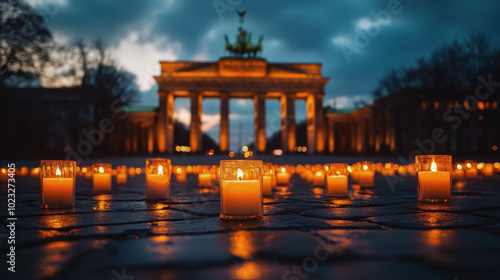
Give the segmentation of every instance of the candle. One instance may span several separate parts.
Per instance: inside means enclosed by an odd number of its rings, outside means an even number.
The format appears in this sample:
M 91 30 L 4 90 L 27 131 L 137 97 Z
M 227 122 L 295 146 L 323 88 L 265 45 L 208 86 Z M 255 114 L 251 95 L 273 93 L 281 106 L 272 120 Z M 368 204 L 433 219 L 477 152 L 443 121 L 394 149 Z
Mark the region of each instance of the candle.
M 347 168 L 347 164 L 341 163 L 335 163 L 331 164 L 326 164 L 324 168 L 327 177 L 327 196 L 335 196 L 344 197 L 348 196 L 348 185 Z
M 147 159 L 146 164 L 146 192 L 145 190 L 147 200 L 168 200 L 170 195 L 170 177 L 171 173 L 170 160 L 166 159 Z
M 453 172 L 452 176 L 453 180 L 463 180 L 464 178 L 464 170 L 461 164 L 457 164 L 456 168 Z
M 358 176 L 360 186 L 365 187 L 370 187 L 374 185 L 374 171 L 369 169 L 369 167 L 367 164 L 363 164 L 362 166 L 362 170 L 359 170 L 358 174 L 359 178 Z
M 494 175 L 494 171 L 493 164 L 489 163 L 486 164 L 485 163 L 481 169 L 481 174 L 484 176 L 492 176 Z
M 41 208 L 67 208 L 74 207 L 75 203 L 75 181 L 76 173 L 75 169 L 76 165 L 76 161 L 41 161 Z
M 201 173 L 199 174 L 198 175 L 198 186 L 201 187 L 206 186 L 210 186 L 212 183 L 212 177 L 210 173 Z
M 289 176 L 285 167 L 281 167 L 280 172 L 278 172 L 276 176 L 277 178 L 277 184 L 280 185 L 287 185 L 289 184 L 290 176 Z
M 263 184 L 263 195 L 267 196 L 272 195 L 273 188 L 273 184 L 274 170 L 273 165 L 270 163 L 264 163 L 263 166 L 263 180 L 262 178 Z
M 128 171 L 126 166 L 124 165 L 122 166 L 118 166 L 116 169 L 116 183 L 119 185 L 126 185 L 127 181 L 127 171 Z
M 184 173 L 177 173 L 176 176 L 176 181 L 181 184 L 184 184 L 186 181 L 186 177 L 188 176 Z
M 111 182 L 112 177 L 110 172 L 105 172 L 105 168 L 103 166 L 99 166 L 98 168 L 98 172 L 94 172 L 93 175 L 93 191 L 96 192 L 110 192 L 112 187 L 112 180 Z M 94 164 L 93 166 L 93 170 L 95 168 Z M 110 170 L 110 165 L 109 168 Z
M 420 171 L 418 174 L 419 183 L 422 196 L 425 199 L 444 199 L 450 197 L 451 185 L 450 173 L 446 171 L 436 171 L 436 164 L 433 162 L 431 167 L 431 171 Z
M 313 180 L 313 185 L 317 187 L 320 187 L 325 185 L 325 176 L 323 172 L 322 171 L 319 171 L 315 172 Z
M 465 172 L 465 177 L 469 179 L 477 179 L 478 177 L 478 171 L 476 167 L 475 163 L 473 164 L 470 162 L 466 163 L 466 165 L 467 168 Z
M 451 156 L 417 156 L 416 159 L 417 168 L 418 198 L 419 201 L 430 202 L 445 202 L 451 200 Z M 430 159 L 432 161 L 429 166 Z
M 251 160 L 247 161 L 241 161 L 223 160 L 221 163 L 221 213 L 220 217 L 224 219 L 248 219 L 257 218 L 262 215 L 262 179 L 263 175 L 262 168 L 262 161 Z M 242 167 L 246 171 L 243 173 Z M 234 172 L 237 167 L 236 174 Z
M 332 196 L 347 196 L 348 192 L 348 180 L 347 175 L 329 175 L 331 176 L 327 176 L 327 195 Z
M 265 176 L 263 176 L 263 195 L 272 195 L 272 177 L 269 175 Z

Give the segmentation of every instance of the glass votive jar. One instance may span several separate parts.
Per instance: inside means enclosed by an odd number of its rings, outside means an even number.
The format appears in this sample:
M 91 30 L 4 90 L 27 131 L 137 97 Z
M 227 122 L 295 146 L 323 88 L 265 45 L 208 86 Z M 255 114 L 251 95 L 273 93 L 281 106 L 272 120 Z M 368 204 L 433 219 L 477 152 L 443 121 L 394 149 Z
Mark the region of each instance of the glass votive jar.
M 205 165 L 201 165 L 203 166 L 199 166 L 198 175 L 198 186 L 200 187 L 211 186 L 212 184 L 212 176 L 210 171 L 210 167 Z
M 366 161 L 358 163 L 357 165 L 358 181 L 360 186 L 363 187 L 370 187 L 374 186 L 374 182 L 375 168 L 373 162 Z
M 263 186 L 263 195 L 267 196 L 272 195 L 273 184 L 273 180 L 274 172 L 273 165 L 270 163 L 263 163 L 263 180 L 262 178 Z
M 278 169 L 277 174 L 276 172 L 277 185 L 287 185 L 289 184 L 291 175 L 288 166 L 279 166 Z
M 220 164 L 220 196 L 221 210 L 220 219 L 237 219 L 241 220 L 248 219 L 255 219 L 262 216 L 263 208 L 262 180 L 263 176 L 263 163 L 259 160 L 222 160 Z
M 145 196 L 146 200 L 168 200 L 170 195 L 170 188 L 171 166 L 171 162 L 169 159 L 161 158 L 146 159 L 145 177 L 146 183 Z
M 348 196 L 348 181 L 347 164 L 341 163 L 334 163 L 330 164 L 325 164 L 325 168 L 327 191 L 327 196 L 346 197 Z
M 97 163 L 92 165 L 93 190 L 94 192 L 101 193 L 111 192 L 112 186 L 112 169 L 111 164 L 107 163 Z
M 116 167 L 116 181 L 117 185 L 126 185 L 127 181 L 127 176 L 128 170 L 127 166 L 123 165 Z
M 175 175 L 177 183 L 182 184 L 186 183 L 187 173 L 186 167 L 182 166 L 177 166 L 173 168 L 173 172 Z
M 494 168 L 492 163 L 483 163 L 482 168 L 481 167 L 480 171 L 483 176 L 489 177 L 494 175 Z
M 478 177 L 478 175 L 477 162 L 471 161 L 472 160 L 468 160 L 464 162 L 465 166 L 465 177 L 468 179 L 477 179 Z
M 45 209 L 52 208 L 70 208 L 75 206 L 75 189 L 76 167 L 76 161 L 58 160 L 42 160 L 41 163 L 40 182 L 41 186 L 41 208 Z
M 456 162 L 458 163 L 453 163 L 452 179 L 455 181 L 460 181 L 464 179 L 465 175 L 464 169 L 464 165 L 465 164 L 461 163 Z
M 317 187 L 321 187 L 325 186 L 325 177 L 324 166 L 322 165 L 314 165 L 311 170 L 313 173 L 313 180 L 312 182 L 313 186 Z
M 419 156 L 415 156 L 415 163 L 417 170 L 417 197 L 418 201 L 427 202 L 446 202 L 451 201 L 451 182 L 452 160 L 452 155 L 421 155 Z

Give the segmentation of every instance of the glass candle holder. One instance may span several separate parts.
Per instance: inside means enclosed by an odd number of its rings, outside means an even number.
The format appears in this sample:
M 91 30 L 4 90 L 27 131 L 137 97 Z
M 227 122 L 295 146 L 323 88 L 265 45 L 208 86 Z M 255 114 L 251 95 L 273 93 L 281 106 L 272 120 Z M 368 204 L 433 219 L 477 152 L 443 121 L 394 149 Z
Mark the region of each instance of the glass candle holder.
M 268 196 L 268 195 L 272 195 L 273 182 L 274 170 L 273 165 L 270 163 L 264 163 L 263 166 L 263 180 L 262 178 L 263 184 L 263 195 Z
M 199 166 L 198 181 L 198 186 L 200 187 L 211 186 L 212 184 L 212 177 L 209 166 L 201 165 L 203 166 Z
M 493 176 L 494 174 L 494 167 L 492 163 L 484 163 L 483 167 L 480 170 L 482 175 L 488 177 Z
M 326 164 L 325 169 L 327 184 L 327 196 L 346 197 L 348 196 L 348 181 L 347 164 L 341 163 L 334 163 L 330 164 Z
M 478 175 L 477 162 L 471 161 L 472 160 L 468 160 L 464 162 L 465 166 L 465 177 L 468 179 L 477 179 L 478 177 Z
M 127 176 L 128 170 L 127 166 L 123 165 L 116 167 L 116 181 L 117 185 L 126 185 L 127 181 Z
M 291 176 L 290 171 L 288 166 L 279 166 L 276 174 L 277 184 L 278 185 L 288 185 L 290 181 Z
M 56 160 L 41 160 L 41 167 L 40 177 L 41 189 L 41 208 L 45 209 L 52 208 L 70 208 L 75 206 L 75 189 L 76 167 L 76 161 Z
M 360 163 L 355 163 L 348 167 L 348 171 L 351 177 L 353 185 L 354 184 L 359 184 L 359 167 Z
M 187 172 L 186 167 L 182 166 L 175 166 L 173 169 L 173 173 L 175 174 L 176 180 L 178 183 L 183 184 L 186 182 Z
M 168 200 L 170 195 L 170 188 L 171 166 L 171 162 L 169 159 L 159 158 L 152 159 L 146 159 L 145 177 L 146 183 L 145 196 L 146 200 Z
M 311 170 L 314 175 L 313 176 L 313 183 L 312 181 L 313 186 L 317 187 L 321 187 L 325 186 L 325 177 L 324 166 L 322 165 L 314 165 Z
M 460 181 L 464 179 L 465 175 L 464 168 L 464 164 L 462 163 L 458 163 L 458 162 L 453 164 L 452 179 L 455 181 Z
M 221 211 L 220 218 L 225 219 L 234 219 L 238 220 L 251 219 L 255 219 L 262 216 L 263 208 L 262 180 L 263 176 L 263 163 L 259 160 L 222 160 L 220 166 L 220 180 L 221 184 L 220 193 Z
M 108 192 L 111 192 L 112 186 L 112 169 L 111 164 L 107 163 L 97 163 L 92 165 L 93 190 L 95 192 L 104 193 Z
M 418 201 L 429 202 L 446 202 L 451 201 L 451 182 L 452 160 L 451 155 L 421 155 L 415 157 L 415 162 L 417 170 L 417 197 Z
M 374 186 L 374 182 L 375 168 L 373 162 L 366 161 L 358 163 L 357 165 L 358 181 L 360 186 L 363 187 L 370 187 Z

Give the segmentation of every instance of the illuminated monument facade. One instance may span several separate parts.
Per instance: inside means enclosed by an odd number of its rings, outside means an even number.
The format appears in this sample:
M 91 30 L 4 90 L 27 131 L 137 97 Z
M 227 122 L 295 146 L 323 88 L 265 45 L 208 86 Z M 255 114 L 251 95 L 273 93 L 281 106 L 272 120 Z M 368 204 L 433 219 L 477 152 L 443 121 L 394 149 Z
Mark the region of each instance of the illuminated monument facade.
M 220 100 L 220 152 L 227 152 L 229 148 L 229 98 L 248 98 L 254 100 L 254 115 L 255 147 L 258 152 L 266 152 L 266 121 L 265 102 L 269 99 L 275 99 L 280 100 L 281 108 L 281 117 L 282 149 L 286 151 L 294 151 L 296 143 L 295 114 L 295 100 L 306 100 L 307 116 L 308 152 L 323 152 L 325 148 L 325 129 L 323 107 L 324 86 L 329 80 L 321 75 L 321 64 L 270 63 L 266 60 L 258 57 L 262 50 L 263 35 L 259 37 L 258 44 L 252 44 L 251 34 L 240 26 L 234 44 L 225 36 L 227 56 L 215 62 L 161 62 L 161 75 L 154 77 L 159 85 L 159 102 L 156 139 L 157 151 L 161 153 L 165 152 L 172 153 L 174 149 L 174 100 L 178 97 L 189 97 L 191 106 L 190 142 L 191 152 L 201 152 L 202 145 L 201 118 L 203 101 L 207 98 L 216 98 Z M 240 23 L 243 24 L 245 12 L 238 12 L 240 16 Z
M 159 101 L 157 131 L 157 148 L 160 153 L 167 152 L 171 154 L 174 150 L 174 120 L 173 115 L 175 97 L 189 97 L 191 106 L 190 145 L 193 152 L 201 152 L 201 124 L 202 104 L 205 98 L 216 98 L 220 100 L 220 152 L 227 152 L 229 147 L 229 98 L 248 98 L 254 100 L 254 113 L 255 147 L 258 152 L 266 152 L 266 138 L 265 127 L 266 121 L 265 102 L 269 99 L 275 99 L 280 100 L 281 108 L 281 118 L 282 148 L 286 151 L 295 151 L 295 100 L 305 100 L 307 112 L 308 152 L 323 152 L 325 148 L 325 129 L 323 107 L 324 86 L 329 80 L 321 75 L 321 64 L 304 64 L 270 63 L 264 59 L 244 58 L 222 58 L 216 62 L 161 62 L 161 75 L 155 78 L 159 85 Z

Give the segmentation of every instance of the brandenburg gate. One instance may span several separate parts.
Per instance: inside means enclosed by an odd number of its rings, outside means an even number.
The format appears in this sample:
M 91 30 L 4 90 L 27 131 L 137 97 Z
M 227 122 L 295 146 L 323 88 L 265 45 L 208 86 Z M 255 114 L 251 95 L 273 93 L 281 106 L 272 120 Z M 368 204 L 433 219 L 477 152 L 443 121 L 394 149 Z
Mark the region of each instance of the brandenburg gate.
M 202 136 L 201 127 L 202 105 L 205 98 L 218 98 L 220 102 L 220 152 L 227 152 L 229 148 L 229 98 L 248 98 L 254 101 L 254 117 L 255 145 L 257 152 L 262 153 L 266 151 L 266 117 L 265 102 L 269 99 L 276 99 L 280 101 L 281 117 L 281 135 L 282 149 L 292 153 L 296 147 L 295 100 L 306 100 L 307 122 L 307 133 L 308 153 L 324 153 L 326 134 L 323 107 L 324 87 L 329 79 L 321 75 L 321 64 L 311 63 L 270 63 L 264 59 L 252 57 L 224 57 L 215 62 L 173 62 L 161 61 L 161 74 L 155 78 L 159 86 L 158 94 L 159 98 L 159 105 L 157 119 L 157 150 L 161 153 L 174 153 L 174 102 L 176 97 L 190 98 L 191 113 L 190 136 L 190 144 L 192 152 L 202 152 Z

